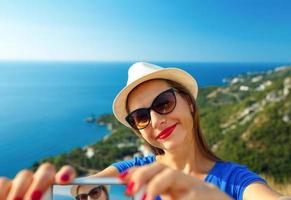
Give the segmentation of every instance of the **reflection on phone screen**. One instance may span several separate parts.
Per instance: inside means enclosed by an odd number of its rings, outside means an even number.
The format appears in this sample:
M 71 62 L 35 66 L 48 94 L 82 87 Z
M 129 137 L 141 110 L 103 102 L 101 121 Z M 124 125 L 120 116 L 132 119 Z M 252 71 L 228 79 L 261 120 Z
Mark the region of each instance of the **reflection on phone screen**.
M 132 200 L 132 198 L 125 195 L 124 193 L 126 186 L 122 184 L 110 184 L 106 185 L 94 184 L 83 184 L 79 185 L 54 185 L 53 188 L 52 192 L 53 200 Z

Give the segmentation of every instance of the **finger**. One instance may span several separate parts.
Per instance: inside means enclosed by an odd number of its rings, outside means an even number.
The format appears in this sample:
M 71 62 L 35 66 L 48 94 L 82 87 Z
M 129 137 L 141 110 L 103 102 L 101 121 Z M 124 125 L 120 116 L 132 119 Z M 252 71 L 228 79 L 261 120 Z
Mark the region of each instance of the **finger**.
M 26 192 L 30 186 L 33 180 L 33 172 L 29 170 L 22 170 L 16 175 L 12 182 L 12 184 L 10 192 L 7 199 L 9 200 L 22 199 L 23 199 L 24 196 Z
M 54 184 L 55 172 L 56 174 L 55 169 L 54 165 L 53 165 L 49 163 L 45 163 L 41 165 L 36 172 L 33 177 L 33 181 L 27 192 L 25 196 L 25 199 L 40 200 L 44 193 L 45 192 L 46 192 L 50 185 Z
M 0 177 L 0 200 L 6 200 L 10 190 L 12 183 L 12 181 L 7 178 L 3 177 Z
M 180 172 L 179 171 L 168 168 L 164 168 L 162 171 L 150 180 L 147 184 L 147 195 L 150 199 L 160 194 L 171 195 L 175 199 L 180 198 L 181 194 L 189 192 L 193 187 L 194 183 L 193 178 Z
M 147 198 L 150 199 L 154 199 L 157 195 L 165 193 L 165 192 L 173 183 L 174 176 L 173 172 L 169 169 L 164 169 L 161 171 L 147 183 L 146 194 L 147 192 Z M 174 185 L 176 185 L 175 183 Z
M 182 200 L 193 200 L 197 199 L 198 200 L 199 199 L 196 192 L 194 191 L 196 190 L 191 190 L 189 191 L 180 198 Z
M 130 180 L 132 176 L 132 175 L 137 168 L 140 168 L 138 167 L 133 167 L 129 169 L 128 169 L 125 171 L 119 174 L 118 178 L 122 180 L 124 183 L 128 183 Z
M 69 183 L 73 180 L 74 180 L 76 176 L 76 172 L 75 172 L 74 168 L 68 165 L 64 166 L 57 172 L 55 179 L 55 182 L 59 184 L 65 184 Z
M 134 194 L 140 190 L 141 186 L 146 184 L 146 183 L 156 175 L 165 168 L 165 166 L 161 164 L 156 163 L 145 166 L 139 167 L 138 167 L 132 172 L 129 174 L 128 178 L 130 179 L 126 192 L 129 195 Z

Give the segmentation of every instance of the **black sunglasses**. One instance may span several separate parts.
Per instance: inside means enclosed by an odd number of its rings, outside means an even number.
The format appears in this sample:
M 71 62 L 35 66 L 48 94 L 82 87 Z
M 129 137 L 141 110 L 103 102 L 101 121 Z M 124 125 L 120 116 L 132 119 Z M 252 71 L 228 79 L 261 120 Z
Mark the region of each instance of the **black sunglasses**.
M 151 120 L 150 111 L 153 110 L 158 113 L 161 114 L 167 114 L 173 111 L 176 105 L 176 99 L 175 92 L 178 92 L 178 90 L 174 88 L 171 88 L 159 94 L 153 101 L 150 107 L 146 108 L 140 108 L 135 110 L 127 115 L 126 120 L 130 125 L 132 127 L 137 130 L 139 130 L 143 129 L 147 127 Z
M 91 199 L 96 199 L 96 200 L 101 196 L 102 192 L 104 186 L 101 185 L 92 189 L 86 194 L 79 194 L 74 198 L 77 200 L 86 200 L 88 199 L 88 195 Z

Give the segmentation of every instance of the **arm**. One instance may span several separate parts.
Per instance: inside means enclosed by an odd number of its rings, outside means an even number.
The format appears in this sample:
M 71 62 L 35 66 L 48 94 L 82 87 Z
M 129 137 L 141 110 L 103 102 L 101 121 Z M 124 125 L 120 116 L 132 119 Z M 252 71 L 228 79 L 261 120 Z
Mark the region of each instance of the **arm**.
M 117 177 L 119 174 L 119 172 L 116 167 L 112 166 L 110 166 L 101 171 L 93 175 L 87 177 Z
M 259 199 L 270 200 L 279 200 L 282 195 L 275 191 L 266 184 L 255 182 L 246 187 L 246 188 L 243 195 L 243 200 L 255 200 Z M 288 198 L 287 196 L 286 198 Z

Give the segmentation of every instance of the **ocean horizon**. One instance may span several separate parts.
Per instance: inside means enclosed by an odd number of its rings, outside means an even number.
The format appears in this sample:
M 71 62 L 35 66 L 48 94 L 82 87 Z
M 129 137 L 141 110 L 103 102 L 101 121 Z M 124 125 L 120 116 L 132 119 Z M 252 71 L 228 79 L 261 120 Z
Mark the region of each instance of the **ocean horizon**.
M 82 147 L 94 143 L 104 137 L 108 132 L 105 126 L 86 123 L 84 119 L 93 114 L 98 117 L 103 114 L 112 113 L 111 105 L 115 96 L 121 88 L 125 85 L 127 77 L 127 69 L 134 62 L 18 62 L 0 61 L 0 161 L 1 165 L 0 170 L 0 176 L 5 176 L 10 178 L 14 177 L 19 170 L 31 167 L 34 162 L 49 156 L 54 156 L 72 150 L 73 148 Z M 223 79 L 244 73 L 265 71 L 289 64 L 291 63 L 224 63 L 156 62 L 154 63 L 167 67 L 178 67 L 185 70 L 195 77 L 198 83 L 199 87 L 203 87 L 217 85 L 224 85 Z

